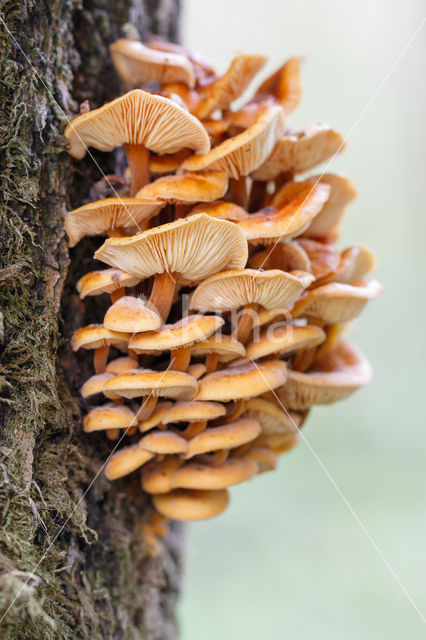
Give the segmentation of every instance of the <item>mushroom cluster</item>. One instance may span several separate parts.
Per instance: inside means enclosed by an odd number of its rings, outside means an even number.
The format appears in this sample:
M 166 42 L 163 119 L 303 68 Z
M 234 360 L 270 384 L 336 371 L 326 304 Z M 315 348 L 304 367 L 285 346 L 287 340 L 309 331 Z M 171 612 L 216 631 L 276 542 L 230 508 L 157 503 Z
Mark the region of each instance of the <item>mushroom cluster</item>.
M 382 289 L 377 281 L 366 278 L 376 264 L 372 251 L 358 244 L 341 251 L 336 246 L 346 205 L 357 195 L 351 182 L 341 174 L 323 172 L 309 177 L 306 172 L 334 157 L 345 146 L 342 136 L 328 125 L 314 125 L 298 131 L 287 128 L 286 119 L 301 99 L 300 58 L 292 58 L 262 83 L 249 101 L 237 109 L 232 107 L 267 61 L 263 56 L 238 54 L 220 77 L 207 62 L 178 46 L 154 39 L 148 44 L 122 38 L 111 46 L 112 61 L 128 92 L 109 103 L 76 116 L 65 130 L 71 156 L 82 158 L 89 147 L 108 152 L 123 145 L 128 162 L 119 191 L 67 213 L 66 227 L 71 248 L 86 236 L 108 236 L 94 256 L 108 267 L 82 275 L 76 286 L 81 297 L 110 295 L 110 306 L 99 323 L 80 328 L 72 337 L 72 348 L 94 350 L 94 373 L 80 390 L 88 405 L 84 431 L 104 431 L 116 449 L 104 468 L 110 481 L 136 471 L 160 519 L 199 520 L 218 515 L 228 506 L 228 488 L 276 467 L 277 457 L 297 444 L 299 430 L 312 406 L 341 400 L 371 380 L 371 368 L 365 357 L 342 337 L 349 324 Z

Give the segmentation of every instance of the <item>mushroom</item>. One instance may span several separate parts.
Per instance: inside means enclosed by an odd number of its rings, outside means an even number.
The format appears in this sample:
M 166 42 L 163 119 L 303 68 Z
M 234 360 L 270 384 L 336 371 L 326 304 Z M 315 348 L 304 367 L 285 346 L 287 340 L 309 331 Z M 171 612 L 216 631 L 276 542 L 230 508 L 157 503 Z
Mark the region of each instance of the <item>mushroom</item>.
M 276 209 L 274 205 L 251 215 L 246 219 L 237 222 L 249 242 L 267 244 L 285 240 L 302 234 L 319 213 L 329 197 L 330 187 L 310 179 L 302 182 L 290 182 L 285 184 L 281 192 L 281 199 Z
M 149 308 L 142 298 L 130 296 L 123 296 L 116 301 L 107 311 L 104 318 L 104 326 L 112 331 L 127 332 L 131 333 L 154 330 L 159 328 L 162 323 L 162 319 L 154 309 Z
M 261 428 L 258 422 L 250 418 L 243 418 L 238 421 L 220 426 L 208 428 L 191 439 L 188 443 L 188 447 L 186 455 L 186 460 L 202 454 L 219 451 L 226 451 L 250 442 L 259 436 L 261 432 Z
M 352 285 L 337 283 L 332 283 L 319 286 L 312 290 L 304 293 L 296 303 L 291 312 L 294 318 L 303 317 L 316 318 L 326 324 L 340 323 L 352 320 L 359 315 L 366 305 L 368 301 L 377 297 L 382 292 L 382 286 L 375 280 L 361 281 Z
M 249 214 L 241 207 L 235 203 L 223 201 L 217 201 L 210 204 L 199 204 L 193 208 L 189 215 L 193 215 L 197 213 L 205 213 L 213 217 L 228 220 L 235 222 L 248 218 Z
M 119 348 L 127 348 L 128 342 L 131 336 L 129 333 L 112 331 L 99 324 L 92 324 L 78 329 L 73 335 L 71 341 L 71 345 L 74 352 L 81 348 L 88 349 L 95 349 L 94 360 L 94 366 L 96 374 L 100 374 L 105 371 L 110 345 L 113 345 Z
M 129 238 L 109 238 L 95 254 L 96 258 L 135 275 L 142 279 L 156 275 L 149 303 L 154 306 L 165 322 L 171 307 L 176 281 L 187 283 L 198 282 L 223 269 L 243 268 L 246 262 L 248 254 L 247 243 L 241 230 L 232 222 L 216 219 L 204 214 L 199 214 L 160 226 Z
M 260 103 L 273 99 L 280 104 L 286 114 L 288 114 L 295 110 L 299 104 L 302 96 L 302 90 L 300 68 L 303 61 L 303 57 L 292 57 L 264 81 L 257 90 L 252 101 Z
M 166 155 L 151 155 L 149 159 L 149 172 L 155 176 L 160 176 L 174 173 L 179 168 L 182 163 L 190 154 L 189 149 L 183 149 L 174 154 Z
M 148 149 L 157 153 L 174 153 L 183 148 L 189 148 L 203 154 L 208 152 L 210 144 L 206 131 L 199 121 L 183 108 L 166 98 L 135 89 L 99 108 L 74 118 L 65 131 L 65 136 L 70 142 L 68 152 L 77 159 L 83 158 L 89 146 L 104 151 L 110 151 L 116 147 L 124 145 L 131 173 L 131 196 L 135 195 L 149 180 L 148 163 Z
M 154 331 L 147 331 L 134 335 L 129 344 L 129 349 L 136 353 L 154 353 L 158 354 L 164 351 L 171 351 L 171 368 L 175 370 L 186 371 L 189 365 L 191 356 L 191 347 L 199 341 L 203 341 L 210 336 L 220 327 L 224 325 L 224 320 L 218 316 L 189 315 L 183 318 L 174 324 L 164 325 Z
M 139 422 L 138 429 L 139 427 L 139 431 L 144 432 L 148 431 L 153 428 L 156 427 L 162 428 L 162 423 L 163 417 L 166 412 L 169 408 L 173 406 L 173 403 L 168 401 L 164 401 L 162 402 L 158 402 L 154 410 L 151 415 L 147 418 Z
M 193 67 L 186 56 L 172 52 L 163 52 L 146 46 L 140 42 L 122 37 L 109 46 L 114 66 L 118 74 L 127 87 L 132 88 L 141 84 L 150 83 L 158 83 L 162 85 L 172 82 L 182 83 L 191 88 L 195 85 L 195 79 Z
M 325 333 L 321 328 L 314 326 L 302 326 L 283 325 L 275 327 L 273 331 L 266 329 L 260 334 L 259 338 L 250 343 L 246 348 L 246 356 L 254 360 L 276 353 L 282 356 L 303 349 L 310 349 L 322 343 L 325 339 Z
M 123 356 L 125 357 L 120 357 L 113 360 L 108 363 L 106 367 L 106 372 L 112 373 L 116 375 L 122 373 L 131 369 L 137 368 L 138 362 L 136 358 L 129 356 Z
M 156 455 L 152 452 L 142 448 L 136 443 L 120 450 L 112 455 L 105 466 L 105 475 L 108 480 L 114 480 L 129 474 L 153 458 Z
M 139 198 L 109 198 L 88 203 L 67 213 L 65 220 L 65 226 L 68 236 L 70 247 L 74 247 L 83 237 L 100 235 L 117 236 L 132 235 L 143 230 L 146 222 L 158 213 L 164 203 L 157 201 L 159 200 Z
M 344 284 L 354 284 L 367 276 L 376 267 L 376 258 L 374 253 L 368 248 L 362 245 L 358 244 L 344 250 L 340 257 L 340 262 L 334 273 L 331 274 L 326 280 L 338 282 Z
M 206 372 L 211 373 L 216 369 L 218 362 L 228 362 L 236 358 L 245 356 L 245 346 L 232 336 L 220 334 L 216 334 L 205 340 L 196 343 L 192 350 L 192 354 L 196 356 L 201 356 L 206 355 Z
M 93 271 L 86 274 L 78 281 L 76 287 L 80 295 L 80 298 L 83 299 L 87 296 L 99 295 L 105 293 L 109 293 L 113 302 L 124 294 L 126 287 L 132 287 L 140 282 L 140 278 L 131 274 L 125 272 L 120 269 L 105 269 L 103 270 Z
M 258 421 L 262 430 L 262 434 L 291 433 L 297 431 L 298 423 L 298 416 L 284 411 L 274 403 L 263 398 L 258 397 L 247 400 L 245 406 L 245 413 L 250 417 Z
M 181 434 L 185 439 L 189 440 L 206 428 L 208 421 L 224 416 L 226 413 L 226 409 L 222 404 L 215 402 L 185 401 L 181 401 L 176 403 L 165 412 L 161 421 L 165 425 L 178 422 L 187 422 L 188 426 Z
M 91 409 L 84 419 L 83 424 L 85 432 L 114 429 L 128 429 L 136 425 L 135 417 L 135 413 L 128 407 L 124 405 L 119 405 L 112 403 L 107 403 L 107 404 Z
M 229 502 L 229 495 L 226 489 L 214 491 L 200 491 L 178 489 L 163 495 L 155 495 L 153 498 L 153 503 L 157 511 L 166 517 L 172 519 L 184 521 L 190 521 L 206 519 L 216 516 L 225 510 Z
M 275 388 L 283 385 L 286 379 L 286 363 L 279 360 L 270 360 L 259 363 L 249 362 L 211 373 L 202 378 L 199 382 L 199 387 L 194 399 L 199 400 L 209 400 L 223 402 L 228 402 L 256 396 Z
M 234 202 L 247 209 L 247 202 L 246 177 L 263 163 L 271 153 L 277 141 L 283 133 L 284 127 L 284 118 L 282 109 L 278 106 L 270 106 L 260 110 L 255 123 L 242 133 L 223 142 L 204 155 L 192 156 L 185 160 L 181 167 L 182 171 L 198 171 L 215 170 L 224 171 L 231 180 L 231 189 Z
M 228 188 L 228 178 L 225 172 L 218 171 L 210 171 L 202 174 L 194 173 L 193 172 L 181 175 L 166 176 L 158 179 L 142 188 L 137 194 L 137 198 L 141 198 L 144 200 L 157 200 L 174 204 L 177 217 L 184 217 L 188 210 L 188 205 L 194 204 L 200 202 L 211 202 L 220 198 L 225 194 Z
M 353 346 L 341 340 L 334 349 L 327 351 L 308 373 L 303 373 L 289 370 L 286 384 L 276 390 L 277 396 L 286 407 L 296 410 L 303 410 L 318 404 L 330 404 L 345 398 L 359 388 L 369 383 L 372 376 L 371 367 L 363 354 Z

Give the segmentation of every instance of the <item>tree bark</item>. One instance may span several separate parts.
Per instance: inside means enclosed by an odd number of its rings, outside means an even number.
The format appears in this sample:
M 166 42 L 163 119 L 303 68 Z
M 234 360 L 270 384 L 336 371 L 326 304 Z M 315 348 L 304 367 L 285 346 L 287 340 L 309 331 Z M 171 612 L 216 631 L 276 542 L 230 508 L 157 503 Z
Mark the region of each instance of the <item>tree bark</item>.
M 2 196 L 0 202 L 0 341 L 0 638 L 5 639 L 167 639 L 176 637 L 174 610 L 180 579 L 180 527 L 172 527 L 158 558 L 148 557 L 141 526 L 150 516 L 150 507 L 135 478 L 109 484 L 101 474 L 94 480 L 112 446 L 103 436 L 83 435 L 81 425 L 82 406 L 77 389 L 92 372 L 91 357 L 72 354 L 68 339 L 76 327 L 99 319 L 99 303 L 82 304 L 75 292 L 76 279 L 90 269 L 96 242 L 87 239 L 68 254 L 63 222 L 66 209 L 88 202 L 91 185 L 105 173 L 115 172 L 122 161 L 122 155 L 92 153 L 99 167 L 90 158 L 75 164 L 64 151 L 62 133 L 67 117 L 77 112 L 78 103 L 88 98 L 93 108 L 119 94 L 120 89 L 111 65 L 107 44 L 121 35 L 123 24 L 130 21 L 143 36 L 150 30 L 171 39 L 177 38 L 178 0 L 82 0 L 7 0 L 2 4 L 0 26 L 0 172 Z

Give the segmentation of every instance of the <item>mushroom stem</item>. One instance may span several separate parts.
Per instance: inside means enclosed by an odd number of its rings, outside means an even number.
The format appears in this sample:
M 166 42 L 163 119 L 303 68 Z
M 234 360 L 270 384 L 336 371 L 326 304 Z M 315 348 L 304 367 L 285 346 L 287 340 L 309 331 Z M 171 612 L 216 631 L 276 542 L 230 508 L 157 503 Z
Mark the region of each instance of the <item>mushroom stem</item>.
M 170 368 L 173 370 L 186 372 L 190 363 L 191 357 L 191 348 L 180 348 L 171 351 Z
M 149 303 L 154 306 L 164 322 L 166 321 L 171 309 L 176 282 L 174 275 L 167 272 L 155 275 L 154 282 L 149 300 Z
M 203 464 L 207 464 L 211 466 L 218 466 L 227 460 L 229 454 L 229 450 L 223 449 L 225 450 L 219 450 L 212 454 L 202 454 L 196 457 L 196 462 L 199 462 Z
M 259 305 L 255 303 L 246 305 L 243 309 L 242 314 L 239 320 L 237 328 L 234 332 L 234 336 L 237 340 L 243 344 L 247 342 L 253 327 L 254 316 L 257 312 L 259 308 Z
M 309 349 L 304 349 L 297 352 L 292 362 L 291 369 L 296 371 L 303 372 L 307 371 L 312 364 L 318 349 L 314 347 Z
M 119 429 L 110 429 L 106 430 L 106 435 L 108 439 L 112 441 L 116 441 L 119 437 L 119 433 L 120 433 Z
M 94 368 L 96 374 L 100 374 L 105 372 L 110 347 L 107 345 L 96 349 L 94 355 Z
M 131 186 L 130 193 L 131 197 L 135 197 L 138 191 L 149 182 L 149 160 L 148 151 L 144 145 L 126 144 L 124 146 L 131 175 Z
M 242 176 L 238 179 L 230 179 L 230 189 L 232 201 L 247 210 L 248 205 L 248 201 L 247 180 L 246 176 Z
M 111 303 L 113 304 L 119 299 L 125 295 L 125 287 L 121 287 L 117 289 L 110 294 Z
M 231 423 L 239 419 L 245 408 L 245 403 L 243 399 L 240 399 L 235 401 L 234 406 L 232 410 L 229 414 L 227 414 L 225 419 L 223 420 L 222 418 L 222 424 Z
M 206 370 L 206 374 L 214 372 L 216 370 L 219 359 L 219 354 L 217 353 L 211 353 L 207 355 L 205 362 Z
M 193 438 L 204 431 L 207 425 L 207 421 L 197 421 L 189 424 L 189 426 L 182 432 L 179 435 L 183 436 L 185 439 L 189 440 Z
M 187 217 L 186 216 L 190 208 L 188 205 L 184 204 L 176 204 L 175 207 L 175 219 Z
M 257 211 L 263 208 L 266 194 L 267 182 L 265 181 L 253 181 L 250 197 L 250 211 L 253 212 Z
M 139 422 L 146 420 L 151 416 L 155 409 L 157 404 L 157 398 L 151 394 L 149 396 L 145 397 L 139 410 L 137 413 L 136 417 Z

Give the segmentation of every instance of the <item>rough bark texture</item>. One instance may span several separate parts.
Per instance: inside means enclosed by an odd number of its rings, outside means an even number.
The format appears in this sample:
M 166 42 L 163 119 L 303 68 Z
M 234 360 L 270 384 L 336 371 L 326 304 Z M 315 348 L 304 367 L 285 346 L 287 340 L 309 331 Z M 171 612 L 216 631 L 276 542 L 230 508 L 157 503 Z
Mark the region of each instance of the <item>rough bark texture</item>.
M 93 319 L 96 308 L 80 304 L 73 286 L 90 265 L 94 244 L 89 239 L 68 255 L 63 226 L 65 210 L 88 200 L 90 187 L 102 174 L 92 159 L 73 164 L 63 149 L 62 135 L 65 116 L 76 112 L 77 103 L 88 98 L 94 107 L 120 92 L 108 55 L 108 44 L 122 33 L 122 26 L 129 21 L 143 34 L 149 31 L 176 38 L 178 0 L 85 0 L 81 3 L 70 0 L 8 0 L 2 3 L 0 26 L 0 174 L 1 178 L 0 245 L 0 302 L 1 308 L 0 409 L 0 638 L 18 640 L 61 638 L 167 639 L 175 637 L 174 607 L 179 583 L 180 531 L 173 528 L 159 558 L 148 558 L 140 525 L 150 517 L 150 508 L 138 490 L 136 478 L 111 485 L 101 475 L 91 484 L 112 446 L 101 437 L 85 436 L 81 430 L 78 388 L 91 371 L 90 358 L 74 357 L 66 340 L 75 327 Z M 94 157 L 103 171 L 111 171 L 120 158 L 94 153 Z

